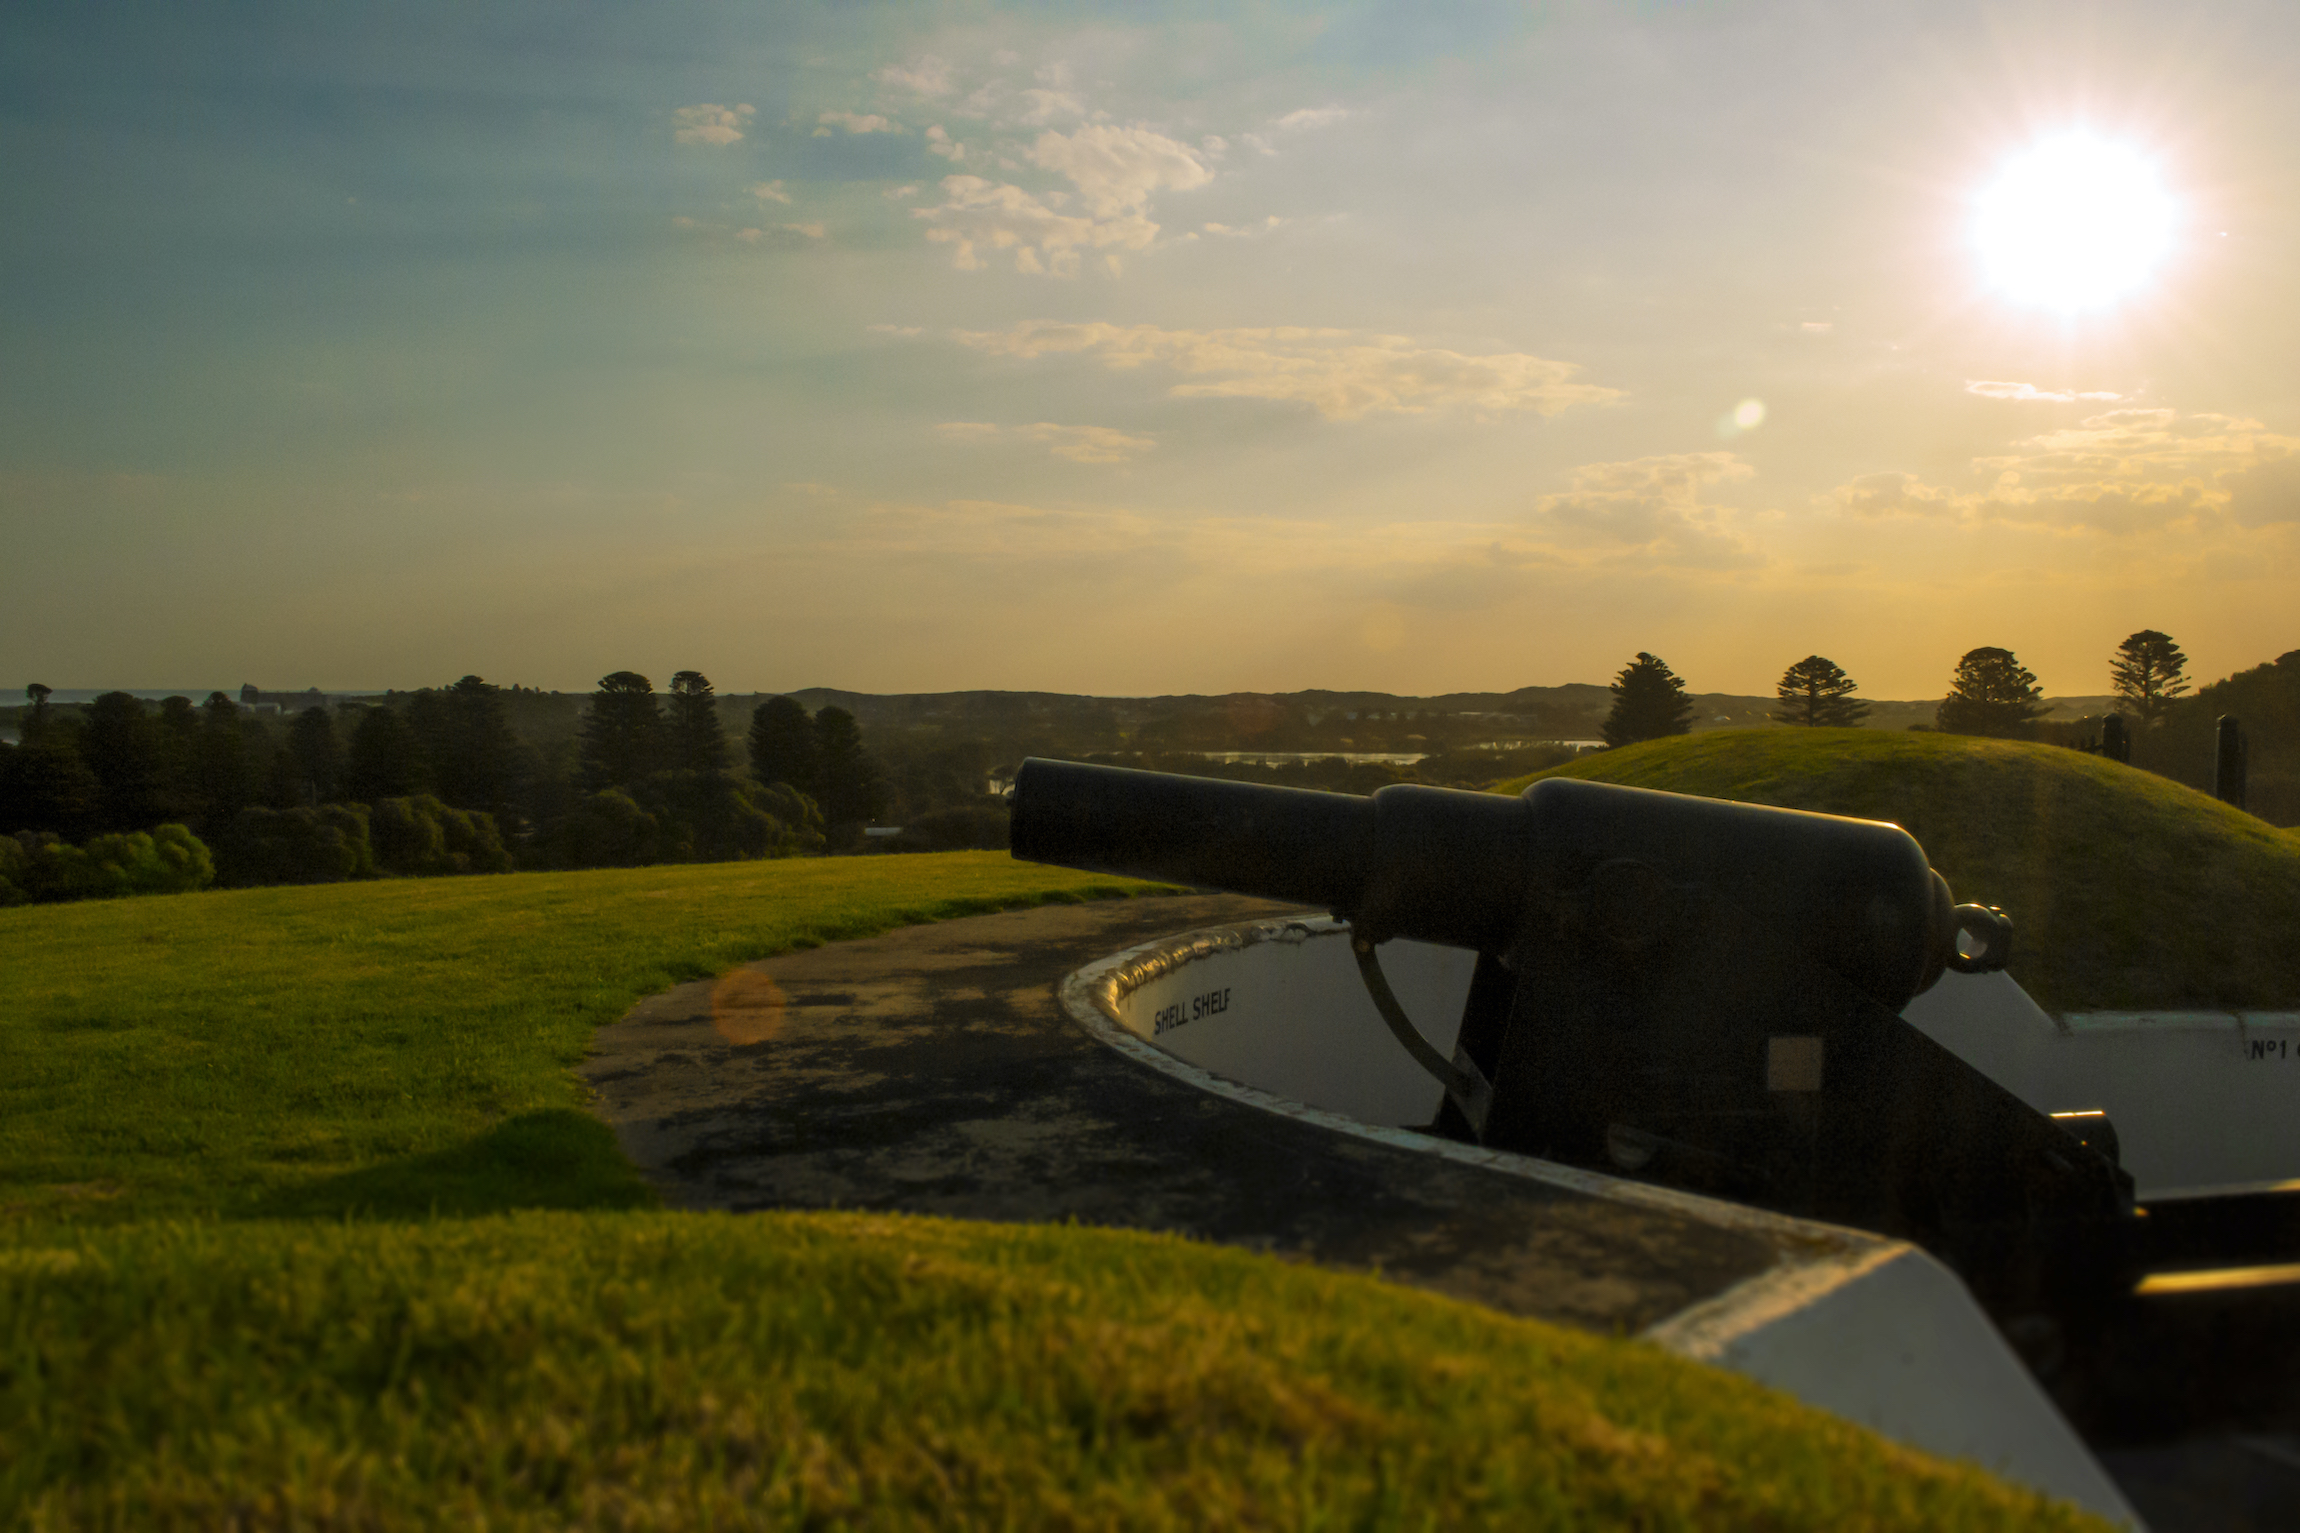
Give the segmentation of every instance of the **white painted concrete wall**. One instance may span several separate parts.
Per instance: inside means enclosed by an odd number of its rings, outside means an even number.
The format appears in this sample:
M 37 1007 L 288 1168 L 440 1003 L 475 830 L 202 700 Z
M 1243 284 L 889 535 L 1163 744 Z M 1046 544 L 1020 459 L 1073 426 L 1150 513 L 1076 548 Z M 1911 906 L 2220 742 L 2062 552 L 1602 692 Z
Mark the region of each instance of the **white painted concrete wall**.
M 1951 1271 L 1920 1249 L 1897 1243 L 1876 1251 L 1788 1266 L 1654 1327 L 1648 1338 L 1684 1355 L 1736 1371 L 1898 1441 L 1944 1458 L 1966 1460 L 2004 1478 L 2077 1503 L 2110 1519 L 2141 1526 L 2136 1513 Z
M 1347 943 L 1347 929 L 1323 919 L 1301 923 L 1299 937 L 1228 950 L 1148 982 L 1131 994 L 1122 1022 L 1135 1035 L 1208 1072 L 1372 1124 L 1419 1126 L 1432 1122 L 1444 1096 L 1441 1086 L 1406 1054 L 1374 1009 Z M 1379 949 L 1385 975 L 1409 1016 L 1443 1056 L 1453 1052 L 1476 955 L 1465 950 L 1400 940 Z
M 1974 976 L 1949 973 L 1903 1012 L 1907 1021 L 2042 1112 L 2105 1109 L 2119 1134 L 2122 1161 L 2143 1201 L 2300 1179 L 2300 1014 L 2213 1012 L 2097 1013 L 2054 1020 L 2006 974 Z

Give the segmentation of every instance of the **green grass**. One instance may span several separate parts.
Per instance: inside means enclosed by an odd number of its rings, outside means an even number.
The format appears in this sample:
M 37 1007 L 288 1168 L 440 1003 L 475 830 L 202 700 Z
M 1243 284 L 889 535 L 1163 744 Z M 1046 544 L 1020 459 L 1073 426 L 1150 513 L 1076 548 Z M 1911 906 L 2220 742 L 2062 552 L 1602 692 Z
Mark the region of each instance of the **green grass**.
M 780 950 L 938 916 L 1142 889 L 979 853 L 373 883 L 140 899 L 0 911 L 0 1527 L 91 1528 L 1288 1527 L 2099 1528 L 1971 1469 L 1938 1464 L 1747 1382 L 1630 1341 L 1586 1336 L 1356 1277 L 1160 1236 L 837 1214 L 663 1214 L 604 1129 L 582 1111 L 568 1065 L 638 996 Z
M 603 1125 L 583 1112 L 570 1068 L 596 1030 L 648 993 L 794 947 L 1013 905 L 1121 894 L 1149 886 L 1015 862 L 999 852 L 795 860 L 258 889 L 0 909 L 0 1223 L 218 1215 L 465 1212 L 522 1207 L 627 1207 L 654 1201 Z
M 2010 972 L 2048 1009 L 2057 1011 L 2159 1007 L 2300 1008 L 2300 837 L 2157 775 L 2057 747 L 1918 732 L 1776 729 L 1714 732 L 1607 751 L 1543 773 L 1897 822 L 1916 836 L 1960 900 L 2002 906 L 2016 923 Z M 1497 788 L 1521 792 L 1530 777 Z
M 1381 1283 L 1155 1235 L 868 1216 L 534 1215 L 402 1225 L 164 1225 L 92 1231 L 50 1249 L 0 1251 L 0 1507 L 31 1528 L 707 1527 L 2096 1529 L 2103 1526 L 1970 1470 L 1940 1465 L 1743 1380 L 1637 1345 L 1584 1336 Z

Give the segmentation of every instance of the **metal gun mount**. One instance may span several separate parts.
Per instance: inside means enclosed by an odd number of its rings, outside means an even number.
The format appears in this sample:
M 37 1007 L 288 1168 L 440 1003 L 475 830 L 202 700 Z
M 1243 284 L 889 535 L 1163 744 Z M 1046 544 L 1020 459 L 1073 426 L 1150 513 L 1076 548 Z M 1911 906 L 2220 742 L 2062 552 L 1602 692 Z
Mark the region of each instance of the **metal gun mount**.
M 1448 1089 L 1434 1132 L 1913 1239 L 1951 1263 L 1992 1308 L 2020 1310 L 2128 1287 L 2138 1273 L 2131 1180 L 2117 1165 L 2113 1132 L 2099 1114 L 2043 1115 L 1903 1021 L 1898 1012 L 1949 968 L 1979 972 L 2003 967 L 2012 929 L 2002 912 L 1956 904 L 1915 840 L 1894 825 L 1566 779 L 1543 779 L 1517 798 L 1402 784 L 1362 797 L 1033 759 L 1016 776 L 1011 845 L 1017 858 L 1321 905 L 1350 923 L 1361 970 L 1392 1032 Z M 1445 1058 L 1410 1025 L 1380 975 L 1378 944 L 1403 937 L 1479 953 L 1453 1058 Z

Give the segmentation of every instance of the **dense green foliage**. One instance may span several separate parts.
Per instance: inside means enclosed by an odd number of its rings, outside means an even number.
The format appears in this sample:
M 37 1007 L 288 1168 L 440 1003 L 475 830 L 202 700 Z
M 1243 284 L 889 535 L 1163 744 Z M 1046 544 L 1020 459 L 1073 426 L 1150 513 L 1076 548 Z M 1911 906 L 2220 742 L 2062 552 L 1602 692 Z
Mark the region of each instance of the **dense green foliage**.
M 889 798 L 877 766 L 864 749 L 860 728 L 851 713 L 834 706 L 819 710 L 814 719 L 816 740 L 815 765 L 824 817 L 831 825 L 857 825 L 877 819 L 884 811 Z
M 2300 991 L 2300 837 L 2161 777 L 2093 755 L 2038 744 L 1875 730 L 1723 731 L 1584 757 L 1549 774 L 1897 822 L 1916 836 L 1959 899 L 2002 906 L 2016 923 L 2010 972 L 2049 1010 L 2155 1007 L 2288 1007 Z
M 747 736 L 747 752 L 754 778 L 761 783 L 781 783 L 809 796 L 820 795 L 815 726 L 803 705 L 788 697 L 775 697 L 756 707 Z
M 0 747 L 0 833 L 30 833 L 44 843 L 147 828 L 170 816 L 213 852 L 215 880 L 227 886 L 338 881 L 383 872 L 414 875 L 785 856 L 822 850 L 826 839 L 812 774 L 807 788 L 729 774 L 727 740 L 708 678 L 688 670 L 675 677 L 667 716 L 643 675 L 614 672 L 589 700 L 573 771 L 556 774 L 511 725 L 511 705 L 523 695 L 468 675 L 447 688 L 418 691 L 399 705 L 355 707 L 346 746 L 327 708 L 308 706 L 277 730 L 218 692 L 196 711 L 187 698 L 167 698 L 155 715 L 129 693 L 108 693 L 73 713 L 49 707 L 46 688 L 32 688 L 20 747 Z M 851 716 L 830 708 L 823 723 L 838 740 L 839 784 L 869 787 L 879 779 Z M 36 898 L 77 898 L 121 883 L 40 876 Z
M 1161 1528 L 1486 1527 L 2079 1530 L 2104 1525 L 1964 1468 L 1941 1465 L 1739 1378 L 1630 1342 L 1590 1337 L 1362 1278 L 1161 1236 L 866 1215 L 547 1215 L 406 1225 L 163 1225 L 74 1235 L 0 1252 L 0 1516 L 40 1528 L 581 1527 Z
M 0 838 L 0 907 L 22 903 L 184 892 L 205 888 L 215 880 L 215 867 L 208 849 L 182 825 L 162 825 L 152 831 L 98 836 L 79 847 L 39 834 Z

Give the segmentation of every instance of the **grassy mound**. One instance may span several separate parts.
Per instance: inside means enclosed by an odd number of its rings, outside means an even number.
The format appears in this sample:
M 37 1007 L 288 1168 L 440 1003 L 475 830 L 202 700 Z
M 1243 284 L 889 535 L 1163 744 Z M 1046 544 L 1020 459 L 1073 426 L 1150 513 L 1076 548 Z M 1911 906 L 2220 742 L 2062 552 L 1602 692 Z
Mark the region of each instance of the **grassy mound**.
M 1399 1288 L 1162 1236 L 848 1215 L 535 1214 L 415 1225 L 166 1225 L 95 1231 L 55 1247 L 0 1249 L 0 1516 L 28 1527 L 1083 1527 L 2099 1528 L 2104 1525 L 1965 1468 L 1941 1465 L 1735 1377 L 1634 1344 L 1579 1335 Z
M 2011 973 L 2050 1011 L 2153 1007 L 2300 1008 L 2300 837 L 2157 775 L 2057 747 L 1918 732 L 1779 729 L 1717 732 L 1648 743 L 1590 756 L 1546 773 L 1712 797 L 1894 821 L 1916 836 L 1960 900 L 2002 906 L 2016 923 Z M 1522 791 L 1530 776 L 1496 791 Z
M 271 888 L 0 909 L 0 1228 L 25 1220 L 116 1221 L 149 1216 L 465 1212 L 524 1207 L 621 1207 L 654 1201 L 604 1126 L 583 1112 L 570 1071 L 596 1030 L 648 993 L 795 947 L 1008 906 L 1126 894 L 1151 887 L 974 852 L 894 858 L 793 860 Z
M 779 950 L 924 919 L 1145 887 L 967 853 L 267 889 L 0 910 L 0 1526 L 180 1528 L 868 1526 L 1506 1526 L 1868 1528 L 2101 1526 L 1966 1468 L 1941 1465 L 1747 1382 L 1632 1342 L 1567 1332 L 1361 1278 L 1156 1236 L 848 1215 L 660 1214 L 605 1129 L 579 1110 L 568 1064 L 639 995 Z

